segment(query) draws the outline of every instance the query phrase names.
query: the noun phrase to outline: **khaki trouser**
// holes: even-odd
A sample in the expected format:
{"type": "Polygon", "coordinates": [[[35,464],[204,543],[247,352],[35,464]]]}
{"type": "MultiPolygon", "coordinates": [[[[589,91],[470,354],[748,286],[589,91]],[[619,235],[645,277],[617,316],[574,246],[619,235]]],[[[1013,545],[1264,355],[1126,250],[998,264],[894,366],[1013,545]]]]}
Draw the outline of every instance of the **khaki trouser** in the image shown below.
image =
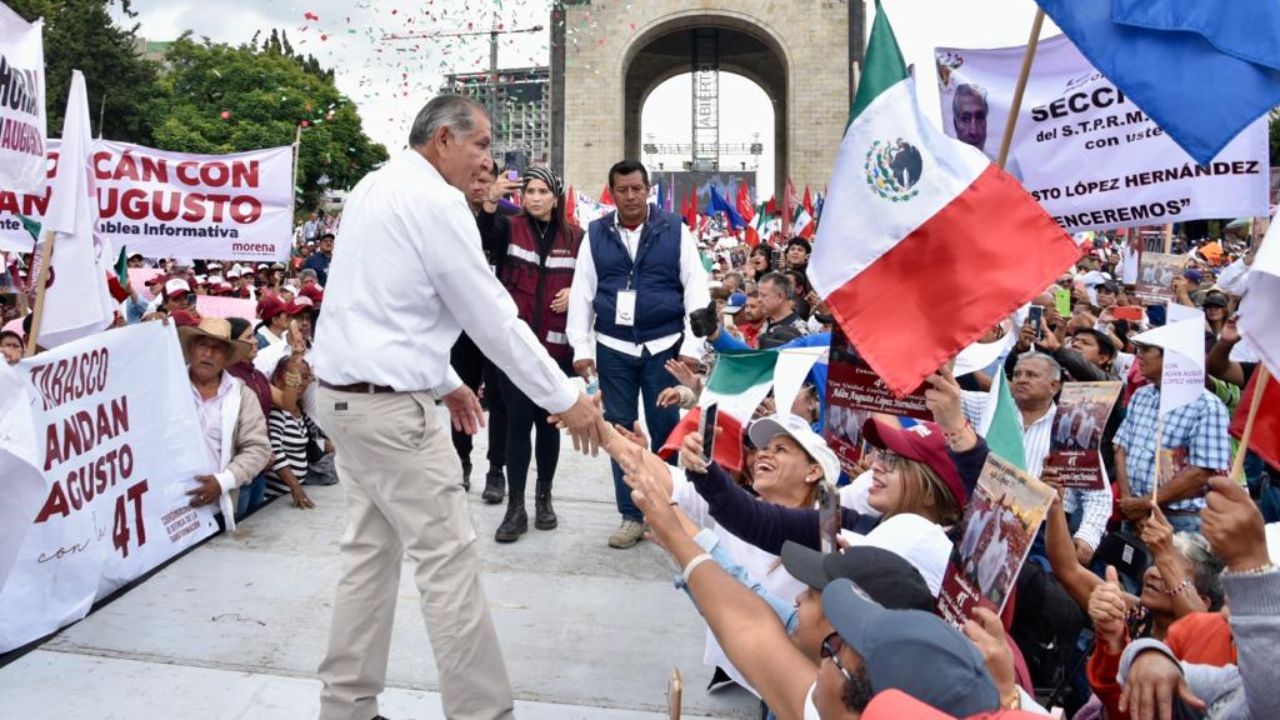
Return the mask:
{"type": "Polygon", "coordinates": [[[337,589],[328,652],[320,667],[322,720],[369,720],[378,714],[377,695],[384,689],[401,563],[406,552],[415,565],[414,577],[421,596],[421,607],[438,668],[445,715],[452,720],[514,718],[512,691],[480,581],[480,563],[461,479],[461,468],[447,429],[438,422],[432,397],[426,393],[356,394],[317,388],[319,422],[335,445],[338,473],[346,492],[351,520],[340,545],[344,572],[337,589]]]}

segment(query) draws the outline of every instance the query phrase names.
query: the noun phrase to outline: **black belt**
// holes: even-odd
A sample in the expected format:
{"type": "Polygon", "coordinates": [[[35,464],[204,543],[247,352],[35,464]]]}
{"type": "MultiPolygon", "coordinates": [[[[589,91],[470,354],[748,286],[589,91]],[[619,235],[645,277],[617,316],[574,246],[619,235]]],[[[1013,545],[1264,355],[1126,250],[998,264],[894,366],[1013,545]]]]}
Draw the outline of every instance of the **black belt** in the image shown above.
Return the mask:
{"type": "Polygon", "coordinates": [[[388,386],[377,385],[363,382],[344,385],[339,385],[331,384],[323,380],[318,380],[320,387],[333,391],[364,394],[371,394],[392,393],[397,391],[393,388],[388,386]]]}

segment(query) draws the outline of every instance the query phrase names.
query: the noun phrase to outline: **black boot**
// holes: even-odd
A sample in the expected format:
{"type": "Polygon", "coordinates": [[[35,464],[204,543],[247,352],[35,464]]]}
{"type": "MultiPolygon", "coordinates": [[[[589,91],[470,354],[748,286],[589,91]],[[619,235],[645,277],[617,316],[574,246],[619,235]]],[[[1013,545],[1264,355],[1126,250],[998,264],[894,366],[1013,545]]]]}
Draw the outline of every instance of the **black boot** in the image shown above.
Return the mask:
{"type": "Polygon", "coordinates": [[[504,495],[504,488],[506,484],[506,480],[501,466],[491,466],[487,474],[486,473],[485,487],[481,495],[483,501],[487,504],[495,505],[502,502],[504,495]]]}
{"type": "Polygon", "coordinates": [[[495,532],[495,541],[502,543],[510,543],[515,541],[528,530],[528,520],[523,497],[517,498],[513,496],[509,498],[507,511],[502,522],[495,532]]]}
{"type": "Polygon", "coordinates": [[[462,486],[465,492],[469,492],[471,486],[470,481],[472,466],[469,461],[464,461],[462,464],[462,486]]]}
{"type": "Polygon", "coordinates": [[[535,500],[535,527],[540,530],[552,530],[558,526],[558,520],[551,503],[551,484],[538,482],[536,487],[535,500]]]}

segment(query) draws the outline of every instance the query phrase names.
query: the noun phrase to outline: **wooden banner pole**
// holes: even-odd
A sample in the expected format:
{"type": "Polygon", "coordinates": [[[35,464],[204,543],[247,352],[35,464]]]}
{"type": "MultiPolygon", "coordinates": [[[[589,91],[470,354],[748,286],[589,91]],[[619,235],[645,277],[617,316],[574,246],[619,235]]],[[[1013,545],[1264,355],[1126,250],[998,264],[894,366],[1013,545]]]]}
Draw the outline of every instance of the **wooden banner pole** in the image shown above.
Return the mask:
{"type": "Polygon", "coordinates": [[[1159,506],[1159,489],[1161,482],[1161,470],[1162,454],[1163,448],[1161,443],[1163,427],[1163,416],[1158,416],[1155,436],[1156,464],[1154,481],[1152,485],[1152,492],[1151,497],[1153,505],[1159,506]]]}
{"type": "Polygon", "coordinates": [[[1229,477],[1234,481],[1239,482],[1243,477],[1243,465],[1256,418],[1264,392],[1270,380],[1270,375],[1266,364],[1260,364],[1255,371],[1258,375],[1256,382],[1245,425],[1231,469],[1229,477]]]}
{"type": "Polygon", "coordinates": [[[1005,127],[997,162],[1000,168],[1005,168],[1011,144],[1029,75],[1034,59],[1045,16],[1043,9],[1037,9],[1033,22],[1029,38],[1005,127]]]}
{"type": "Polygon", "coordinates": [[[40,252],[40,268],[38,276],[34,279],[36,286],[31,328],[27,338],[25,357],[32,357],[36,352],[38,336],[41,327],[46,289],[50,271],[56,234],[52,232],[46,232],[44,245],[40,252]]]}

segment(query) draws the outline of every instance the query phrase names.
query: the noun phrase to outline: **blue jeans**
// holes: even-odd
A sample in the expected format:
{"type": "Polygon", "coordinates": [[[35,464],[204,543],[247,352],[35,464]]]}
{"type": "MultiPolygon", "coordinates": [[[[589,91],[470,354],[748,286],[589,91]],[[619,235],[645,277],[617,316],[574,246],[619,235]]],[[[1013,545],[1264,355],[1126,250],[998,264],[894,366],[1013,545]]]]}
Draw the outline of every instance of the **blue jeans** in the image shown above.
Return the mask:
{"type": "Polygon", "coordinates": [[[264,500],[267,476],[263,473],[254,478],[250,483],[240,488],[235,512],[237,520],[241,519],[250,511],[260,505],[264,500]]]}
{"type": "MultiPolygon", "coordinates": [[[[679,421],[679,411],[677,407],[660,408],[655,403],[662,390],[677,384],[675,379],[665,368],[666,362],[676,357],[679,343],[671,348],[655,355],[645,351],[640,358],[614,351],[598,343],[596,362],[606,421],[631,428],[638,418],[638,397],[643,399],[647,431],[654,451],[662,446],[679,421]]],[[[624,518],[642,522],[643,516],[631,500],[629,487],[625,484],[620,466],[615,462],[611,462],[617,508],[624,518]]]]}

